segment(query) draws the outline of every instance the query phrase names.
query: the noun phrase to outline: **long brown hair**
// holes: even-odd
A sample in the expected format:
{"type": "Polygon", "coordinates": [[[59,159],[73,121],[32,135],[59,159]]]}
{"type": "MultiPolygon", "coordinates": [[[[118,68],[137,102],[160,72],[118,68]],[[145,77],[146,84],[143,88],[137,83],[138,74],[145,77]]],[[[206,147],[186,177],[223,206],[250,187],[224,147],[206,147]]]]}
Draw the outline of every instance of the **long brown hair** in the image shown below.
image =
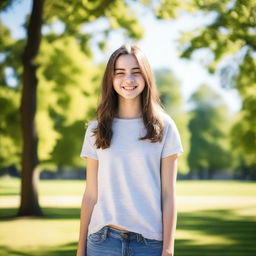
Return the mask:
{"type": "Polygon", "coordinates": [[[163,133],[163,121],[160,114],[163,110],[158,92],[155,83],[154,76],[147,58],[138,46],[134,45],[126,45],[128,44],[122,46],[112,53],[109,59],[103,76],[102,83],[101,100],[96,112],[96,114],[98,125],[93,131],[96,138],[95,144],[97,148],[101,148],[104,149],[110,146],[113,133],[112,128],[112,122],[118,110],[118,95],[113,87],[113,79],[115,64],[120,55],[130,54],[134,56],[137,60],[145,82],[145,87],[141,94],[142,115],[144,124],[147,131],[146,135],[138,140],[144,140],[148,139],[152,142],[162,141],[163,133]]]}

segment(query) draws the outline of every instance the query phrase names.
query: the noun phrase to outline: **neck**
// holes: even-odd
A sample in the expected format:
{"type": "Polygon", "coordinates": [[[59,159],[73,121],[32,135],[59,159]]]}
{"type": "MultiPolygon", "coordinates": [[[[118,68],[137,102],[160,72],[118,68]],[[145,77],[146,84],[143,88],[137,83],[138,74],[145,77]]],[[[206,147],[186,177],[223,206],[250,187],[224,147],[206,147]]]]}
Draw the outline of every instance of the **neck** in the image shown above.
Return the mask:
{"type": "Polygon", "coordinates": [[[142,117],[142,108],[140,102],[141,101],[125,101],[119,100],[119,104],[117,112],[117,117],[122,118],[130,119],[142,117]]]}

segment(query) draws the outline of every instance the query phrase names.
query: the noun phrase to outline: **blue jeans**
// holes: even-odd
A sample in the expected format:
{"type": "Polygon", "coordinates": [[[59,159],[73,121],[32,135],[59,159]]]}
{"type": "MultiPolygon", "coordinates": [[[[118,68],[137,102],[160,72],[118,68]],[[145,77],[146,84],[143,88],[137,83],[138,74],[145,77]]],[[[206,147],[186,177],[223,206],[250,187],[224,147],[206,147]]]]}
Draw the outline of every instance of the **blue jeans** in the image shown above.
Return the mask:
{"type": "Polygon", "coordinates": [[[133,232],[124,231],[118,230],[108,226],[104,226],[98,231],[94,233],[89,235],[87,239],[87,256],[161,256],[163,247],[163,241],[145,238],[140,234],[133,232]]]}

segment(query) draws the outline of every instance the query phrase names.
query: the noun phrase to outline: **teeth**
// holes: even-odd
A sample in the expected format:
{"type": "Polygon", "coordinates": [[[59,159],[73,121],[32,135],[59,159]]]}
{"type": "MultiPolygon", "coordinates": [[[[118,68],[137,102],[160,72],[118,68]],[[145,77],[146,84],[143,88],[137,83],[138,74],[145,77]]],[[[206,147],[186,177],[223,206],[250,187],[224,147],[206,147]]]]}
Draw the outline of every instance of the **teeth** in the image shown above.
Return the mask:
{"type": "Polygon", "coordinates": [[[129,90],[133,90],[137,87],[123,87],[124,89],[129,90]]]}

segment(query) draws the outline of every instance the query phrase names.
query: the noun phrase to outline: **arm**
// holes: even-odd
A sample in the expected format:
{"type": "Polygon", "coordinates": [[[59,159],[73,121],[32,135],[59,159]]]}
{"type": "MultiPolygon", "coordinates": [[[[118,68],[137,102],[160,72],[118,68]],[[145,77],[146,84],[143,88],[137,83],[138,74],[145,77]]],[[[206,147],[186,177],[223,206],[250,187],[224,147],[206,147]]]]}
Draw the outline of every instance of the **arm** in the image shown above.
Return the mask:
{"type": "Polygon", "coordinates": [[[161,193],[162,199],[162,205],[163,227],[163,249],[162,256],[174,256],[174,239],[176,227],[177,214],[176,205],[176,184],[177,170],[178,156],[179,155],[175,154],[161,159],[161,181],[162,189],[161,193]]]}
{"type": "Polygon", "coordinates": [[[97,160],[90,158],[86,158],[88,159],[87,166],[86,188],[83,196],[81,209],[80,216],[80,229],[78,247],[76,256],[86,256],[86,248],[88,229],[93,209],[97,201],[97,184],[98,164],[98,160],[97,160]]]}

